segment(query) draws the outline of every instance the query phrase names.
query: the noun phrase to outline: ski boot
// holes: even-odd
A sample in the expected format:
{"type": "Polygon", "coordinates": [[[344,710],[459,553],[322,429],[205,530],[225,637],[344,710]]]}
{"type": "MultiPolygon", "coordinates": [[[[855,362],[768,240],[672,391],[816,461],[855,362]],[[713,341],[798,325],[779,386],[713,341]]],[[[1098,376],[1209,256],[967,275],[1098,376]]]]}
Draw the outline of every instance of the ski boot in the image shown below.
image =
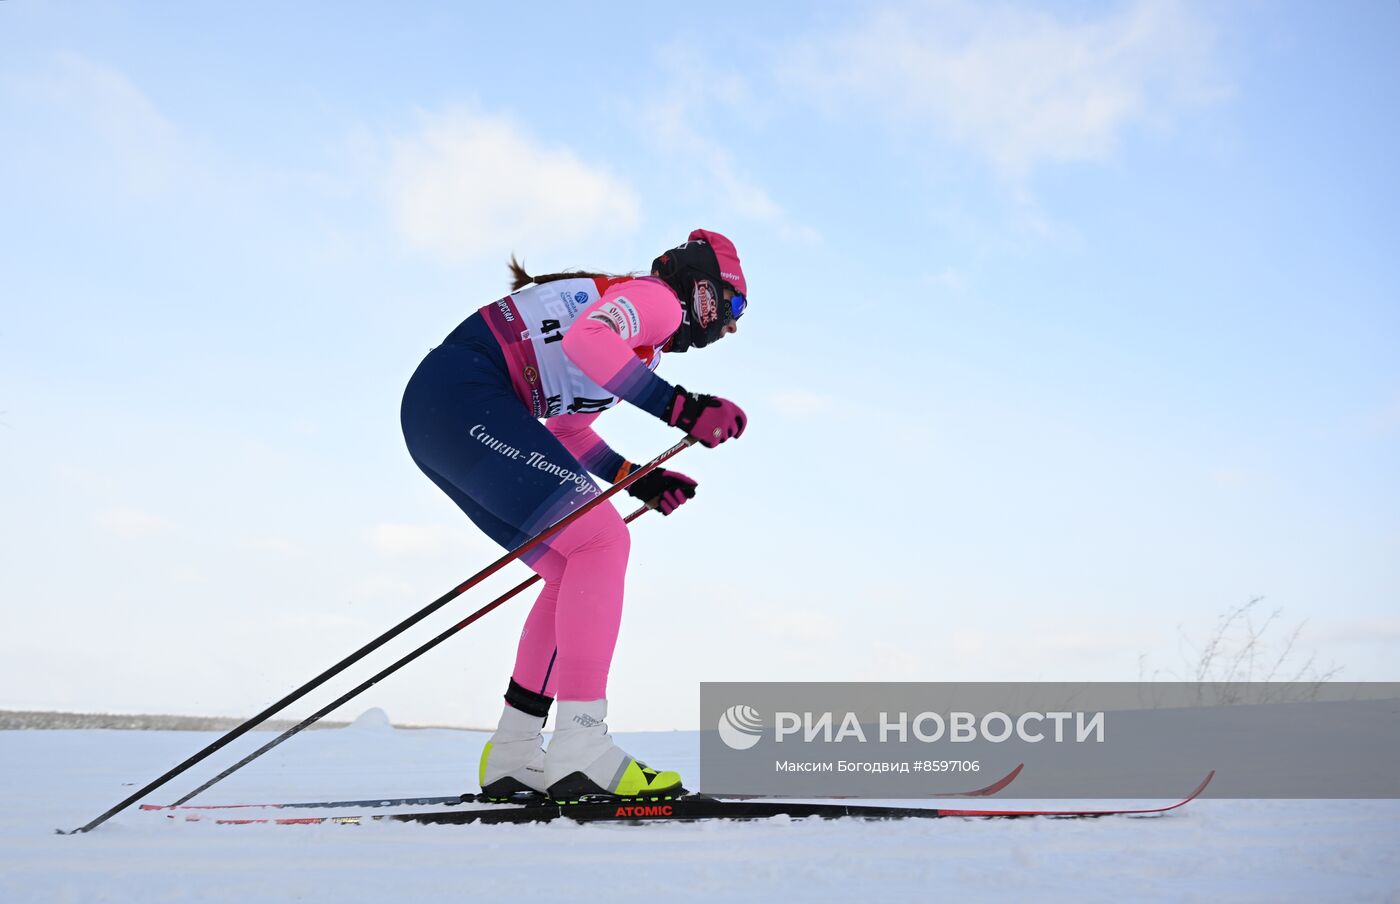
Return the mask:
{"type": "Polygon", "coordinates": [[[675,797],[685,792],[678,773],[652,769],[629,755],[616,745],[608,734],[605,720],[608,701],[561,701],[554,732],[544,759],[547,793],[556,803],[568,803],[637,798],[650,799],[675,797]]]}
{"type": "Polygon", "coordinates": [[[483,797],[488,799],[518,801],[525,799],[542,798],[546,790],[542,730],[547,716],[530,715],[506,703],[497,729],[482,751],[479,768],[479,780],[483,797]]]}

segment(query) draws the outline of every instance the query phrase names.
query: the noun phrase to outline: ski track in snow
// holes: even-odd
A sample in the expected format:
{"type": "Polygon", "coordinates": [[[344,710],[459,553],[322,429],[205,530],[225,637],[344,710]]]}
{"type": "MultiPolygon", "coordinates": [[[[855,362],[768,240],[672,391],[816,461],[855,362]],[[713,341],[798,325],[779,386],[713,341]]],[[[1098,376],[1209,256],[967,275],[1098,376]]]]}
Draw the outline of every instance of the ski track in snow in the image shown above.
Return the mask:
{"type": "MultiPolygon", "coordinates": [[[[127,811],[86,836],[53,834],[85,823],[217,736],[202,732],[90,731],[0,731],[0,840],[0,902],[329,902],[407,900],[533,901],[593,896],[612,901],[929,901],[1400,901],[1400,801],[1198,801],[1168,816],[1150,819],[860,822],[774,819],[766,822],[626,825],[424,826],[417,825],[225,826],[177,822],[160,814],[127,811]]],[[[196,799],[207,804],[448,794],[474,789],[475,762],[485,736],[481,733],[356,726],[297,736],[196,799]]],[[[694,732],[620,734],[623,747],[655,764],[696,776],[699,743],[694,732]]],[[[167,803],[271,737],[255,732],[156,794],[152,802],[167,803]]],[[[1016,806],[995,797],[976,806],[1016,806]]]]}

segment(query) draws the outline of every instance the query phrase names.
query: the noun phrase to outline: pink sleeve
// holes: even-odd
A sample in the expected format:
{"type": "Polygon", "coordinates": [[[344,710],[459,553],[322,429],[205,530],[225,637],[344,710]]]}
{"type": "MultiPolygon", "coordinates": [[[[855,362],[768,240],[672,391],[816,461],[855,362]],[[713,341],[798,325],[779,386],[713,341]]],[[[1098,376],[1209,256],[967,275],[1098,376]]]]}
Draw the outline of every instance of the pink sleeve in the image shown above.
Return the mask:
{"type": "Polygon", "coordinates": [[[565,354],[589,377],[615,395],[665,419],[675,388],[654,374],[638,357],[636,349],[660,348],[671,338],[681,321],[681,310],[675,294],[666,284],[654,278],[646,277],[624,281],[609,288],[598,301],[583,311],[566,332],[562,348],[565,354]]]}
{"type": "Polygon", "coordinates": [[[610,448],[592,428],[592,424],[600,412],[559,415],[546,421],[547,428],[578,461],[585,469],[610,483],[615,483],[625,477],[632,467],[622,456],[610,448]]]}

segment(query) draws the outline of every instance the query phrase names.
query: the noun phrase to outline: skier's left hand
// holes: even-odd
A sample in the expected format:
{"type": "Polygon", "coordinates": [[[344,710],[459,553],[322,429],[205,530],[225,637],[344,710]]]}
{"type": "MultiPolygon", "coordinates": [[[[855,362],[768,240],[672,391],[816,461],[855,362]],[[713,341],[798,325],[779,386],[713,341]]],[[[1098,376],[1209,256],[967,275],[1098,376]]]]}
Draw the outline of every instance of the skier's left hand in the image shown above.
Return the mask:
{"type": "Polygon", "coordinates": [[[639,479],[628,487],[627,492],[663,514],[668,515],[695,495],[698,484],[692,479],[678,472],[657,469],[639,479]]]}

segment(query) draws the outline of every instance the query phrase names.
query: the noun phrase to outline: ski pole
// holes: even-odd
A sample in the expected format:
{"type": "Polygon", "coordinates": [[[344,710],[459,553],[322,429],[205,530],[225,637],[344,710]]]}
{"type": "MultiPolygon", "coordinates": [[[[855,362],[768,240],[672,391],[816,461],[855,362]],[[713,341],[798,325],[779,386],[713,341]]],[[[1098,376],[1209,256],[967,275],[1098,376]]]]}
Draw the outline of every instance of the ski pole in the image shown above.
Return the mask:
{"type": "Polygon", "coordinates": [[[694,437],[688,436],[611,487],[473,576],[268,707],[222,736],[85,825],[69,831],[57,830],[60,834],[87,833],[140,799],[206,758],[391,640],[538,545],[545,539],[627,487],[697,441],[694,437]]]}
{"type": "MultiPolygon", "coordinates": [[[[342,705],[440,644],[486,614],[502,605],[540,580],[540,575],[535,574],[449,628],[344,694],[195,789],[176,800],[170,806],[182,805],[314,723],[342,705]]],[[[651,507],[644,505],[624,519],[624,523],[630,523],[648,511],[651,507]]]]}

